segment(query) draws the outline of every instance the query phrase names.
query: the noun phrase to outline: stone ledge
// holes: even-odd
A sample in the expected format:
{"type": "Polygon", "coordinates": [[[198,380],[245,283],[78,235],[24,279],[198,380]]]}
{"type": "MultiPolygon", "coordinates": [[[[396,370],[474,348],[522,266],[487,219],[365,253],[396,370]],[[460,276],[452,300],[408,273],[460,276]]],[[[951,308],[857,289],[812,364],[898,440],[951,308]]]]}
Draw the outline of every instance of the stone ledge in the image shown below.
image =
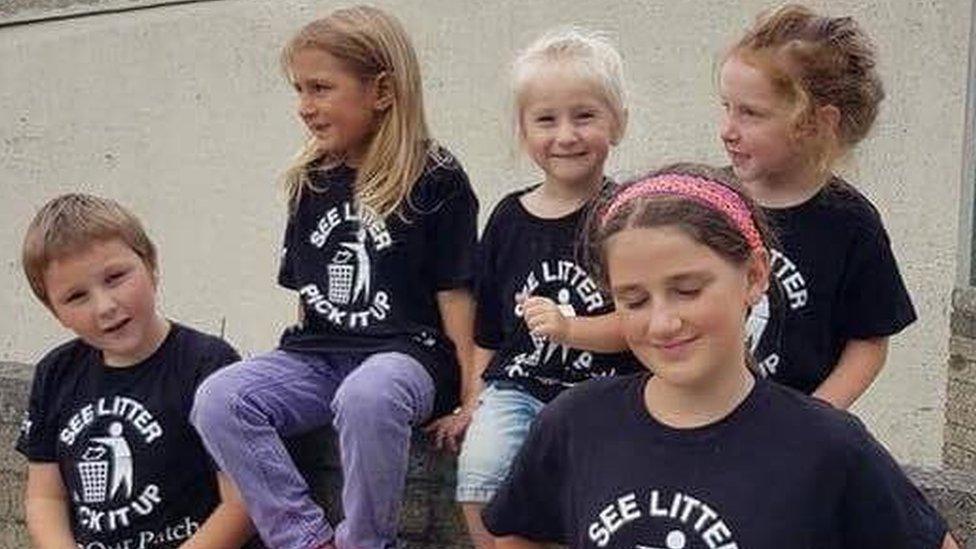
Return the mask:
{"type": "Polygon", "coordinates": [[[904,470],[916,485],[920,488],[927,498],[939,511],[949,524],[952,531],[961,547],[976,548],[976,474],[966,471],[946,469],[932,469],[905,465],[904,470]]]}
{"type": "MultiPolygon", "coordinates": [[[[410,458],[405,501],[401,516],[401,534],[409,549],[453,549],[469,547],[458,507],[454,502],[455,459],[451,456],[430,451],[421,434],[414,436],[410,458]]],[[[24,459],[13,450],[13,426],[18,425],[27,401],[33,368],[23,364],[0,363],[0,426],[5,440],[0,440],[0,549],[19,549],[28,546],[20,496],[23,490],[24,459]]],[[[950,524],[962,547],[976,547],[976,474],[957,470],[933,469],[908,466],[904,469],[950,524]]],[[[336,522],[341,516],[340,498],[341,476],[334,435],[329,428],[289,440],[289,449],[308,480],[309,484],[331,521],[336,522]]]]}

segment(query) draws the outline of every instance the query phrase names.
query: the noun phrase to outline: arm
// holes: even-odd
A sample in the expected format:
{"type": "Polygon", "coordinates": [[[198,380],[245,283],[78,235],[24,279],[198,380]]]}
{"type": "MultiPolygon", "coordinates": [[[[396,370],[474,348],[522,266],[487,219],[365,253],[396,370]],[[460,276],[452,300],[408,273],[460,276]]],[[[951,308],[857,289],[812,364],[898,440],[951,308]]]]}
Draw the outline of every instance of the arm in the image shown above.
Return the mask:
{"type": "Polygon", "coordinates": [[[25,496],[25,507],[27,527],[34,546],[40,549],[76,549],[77,545],[70,528],[69,501],[62,477],[57,463],[29,463],[25,496]]]}
{"type": "Polygon", "coordinates": [[[482,347],[474,343],[473,360],[474,365],[472,373],[473,378],[469,385],[471,387],[470,400],[463,402],[462,406],[461,413],[473,414],[477,406],[479,397],[484,388],[484,381],[482,377],[488,365],[495,355],[495,350],[482,347]]]}
{"type": "Polygon", "coordinates": [[[943,541],[942,549],[960,549],[959,546],[951,535],[947,533],[943,541]]]}
{"type": "Polygon", "coordinates": [[[192,537],[181,545],[181,549],[224,548],[241,547],[253,536],[255,531],[239,492],[236,486],[228,476],[222,472],[217,472],[217,478],[221,501],[211,514],[192,537]]]}
{"type": "Polygon", "coordinates": [[[864,393],[877,376],[884,364],[887,355],[888,337],[849,340],[842,351],[839,361],[831,373],[814,392],[813,396],[821,399],[840,409],[847,409],[864,393]]]}
{"type": "Polygon", "coordinates": [[[532,334],[546,336],[553,342],[566,344],[573,348],[598,352],[619,352],[627,349],[617,313],[613,312],[591,317],[576,317],[568,318],[563,315],[556,304],[550,298],[533,296],[526,299],[523,304],[523,314],[526,323],[532,334]]]}
{"type": "Polygon", "coordinates": [[[516,536],[505,536],[507,537],[495,538],[496,549],[544,549],[546,545],[535,542],[516,536]]]}
{"type": "Polygon", "coordinates": [[[480,389],[480,375],[475,364],[473,335],[474,317],[474,300],[469,288],[459,288],[450,290],[441,291],[436,294],[439,311],[446,336],[454,343],[461,372],[461,389],[462,409],[469,413],[448,415],[436,420],[429,425],[426,430],[434,435],[434,444],[436,448],[445,447],[455,453],[459,448],[459,442],[470,421],[470,412],[474,409],[480,389]]]}

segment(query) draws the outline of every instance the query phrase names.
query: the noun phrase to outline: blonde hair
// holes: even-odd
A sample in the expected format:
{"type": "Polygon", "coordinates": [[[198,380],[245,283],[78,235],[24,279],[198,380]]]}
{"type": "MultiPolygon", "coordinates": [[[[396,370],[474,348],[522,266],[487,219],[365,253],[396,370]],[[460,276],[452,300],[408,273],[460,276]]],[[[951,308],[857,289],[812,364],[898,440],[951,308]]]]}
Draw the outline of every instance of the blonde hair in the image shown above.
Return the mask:
{"type": "MultiPolygon", "coordinates": [[[[337,10],[304,26],[282,49],[281,62],[287,74],[295,52],[311,48],[324,51],[336,58],[363,80],[386,78],[391,99],[389,107],[378,113],[379,121],[368,148],[357,170],[354,192],[357,201],[384,218],[396,211],[409,196],[433,149],[424,113],[420,68],[415,52],[403,27],[393,16],[370,6],[356,6],[337,10]]],[[[290,207],[296,207],[304,188],[315,189],[307,172],[322,160],[327,166],[342,158],[325,158],[313,136],[306,144],[285,174],[285,185],[290,207]]]]}
{"type": "Polygon", "coordinates": [[[118,238],[134,251],[142,260],[154,277],[157,272],[157,252],[139,220],[125,208],[113,200],[86,194],[71,193],[59,196],[47,202],[36,214],[27,229],[22,248],[22,267],[34,294],[41,302],[50,308],[50,302],[44,283],[44,274],[50,263],[85,250],[94,243],[118,238]]]}
{"type": "Polygon", "coordinates": [[[625,130],[627,117],[625,84],[622,58],[604,34],[576,27],[562,27],[548,31],[519,53],[513,63],[512,74],[512,83],[515,106],[515,128],[518,135],[522,135],[521,117],[525,105],[528,86],[541,71],[551,68],[557,64],[572,71],[578,78],[594,85],[599,94],[611,112],[615,122],[612,139],[615,143],[622,138],[625,130]]]}
{"type": "Polygon", "coordinates": [[[885,95],[882,82],[876,70],[876,55],[874,45],[852,17],[822,17],[803,5],[787,4],[759,16],[755,24],[729,51],[726,58],[734,56],[765,71],[775,89],[794,105],[794,126],[812,121],[817,108],[832,104],[840,113],[837,133],[821,131],[811,144],[811,160],[827,165],[860,142],[869,132],[878,114],[879,106],[885,95]]]}

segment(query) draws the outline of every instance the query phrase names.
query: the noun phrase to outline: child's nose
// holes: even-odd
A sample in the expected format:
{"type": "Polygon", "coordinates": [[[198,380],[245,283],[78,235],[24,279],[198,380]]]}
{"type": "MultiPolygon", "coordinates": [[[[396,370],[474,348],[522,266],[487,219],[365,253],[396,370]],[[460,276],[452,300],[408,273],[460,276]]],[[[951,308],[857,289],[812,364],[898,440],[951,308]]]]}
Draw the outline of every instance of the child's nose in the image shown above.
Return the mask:
{"type": "Polygon", "coordinates": [[[577,140],[578,136],[576,128],[569,121],[558,124],[556,138],[558,143],[571,143],[577,140]]]}
{"type": "Polygon", "coordinates": [[[102,291],[94,291],[93,296],[96,313],[101,317],[107,317],[112,315],[117,308],[117,302],[114,296],[110,292],[102,291]]]}
{"type": "Polygon", "coordinates": [[[731,116],[727,114],[723,114],[720,129],[720,137],[723,142],[734,142],[738,137],[738,130],[731,116]]]}
{"type": "Polygon", "coordinates": [[[673,308],[665,306],[660,306],[654,308],[651,312],[648,328],[649,333],[653,339],[666,339],[676,334],[681,329],[681,318],[673,308]]]}
{"type": "Polygon", "coordinates": [[[298,112],[300,117],[304,119],[314,116],[315,112],[315,106],[313,101],[307,96],[299,96],[298,107],[298,112]]]}

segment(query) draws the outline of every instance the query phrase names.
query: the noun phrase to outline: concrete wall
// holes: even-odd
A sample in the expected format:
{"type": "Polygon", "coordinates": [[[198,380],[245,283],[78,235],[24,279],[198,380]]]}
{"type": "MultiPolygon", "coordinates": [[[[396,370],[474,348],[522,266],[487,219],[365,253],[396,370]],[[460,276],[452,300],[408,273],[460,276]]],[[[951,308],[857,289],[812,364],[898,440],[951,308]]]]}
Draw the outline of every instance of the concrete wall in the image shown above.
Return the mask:
{"type": "MultiPolygon", "coordinates": [[[[226,322],[226,336],[248,354],[269,348],[293,315],[294,298],[273,285],[277,248],[283,225],[283,207],[275,181],[301,137],[292,95],[275,65],[279,46],[301,24],[333,7],[332,2],[233,0],[173,4],[157,8],[31,24],[1,25],[44,11],[44,2],[17,2],[25,8],[0,13],[0,215],[0,359],[32,363],[65,334],[31,297],[19,269],[18,252],[23,231],[34,210],[55,193],[79,189],[112,196],[131,206],[146,222],[162,251],[162,304],[167,314],[212,332],[226,322]]],[[[413,36],[423,64],[429,116],[436,133],[464,162],[480,195],[484,215],[502,194],[538,177],[512,144],[505,84],[506,65],[516,49],[550,26],[571,22],[609,31],[624,55],[632,86],[630,132],[611,163],[611,173],[623,176],[669,160],[690,159],[724,162],[714,124],[719,113],[713,85],[717,53],[770,1],[617,2],[402,0],[376,2],[401,17],[413,36]]],[[[836,0],[812,5],[857,17],[877,41],[889,95],[873,137],[863,145],[846,171],[883,213],[921,320],[893,342],[888,367],[857,410],[902,461],[931,465],[941,461],[950,297],[956,272],[967,55],[971,20],[971,0],[908,2],[836,0]]],[[[64,2],[50,2],[57,12],[95,5],[124,6],[141,2],[64,2]]]]}

